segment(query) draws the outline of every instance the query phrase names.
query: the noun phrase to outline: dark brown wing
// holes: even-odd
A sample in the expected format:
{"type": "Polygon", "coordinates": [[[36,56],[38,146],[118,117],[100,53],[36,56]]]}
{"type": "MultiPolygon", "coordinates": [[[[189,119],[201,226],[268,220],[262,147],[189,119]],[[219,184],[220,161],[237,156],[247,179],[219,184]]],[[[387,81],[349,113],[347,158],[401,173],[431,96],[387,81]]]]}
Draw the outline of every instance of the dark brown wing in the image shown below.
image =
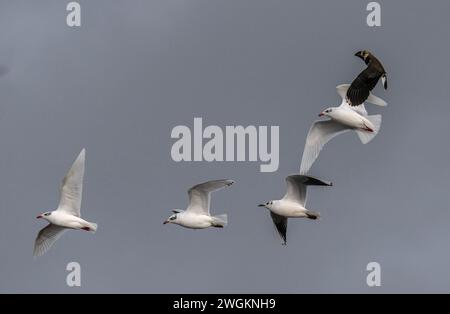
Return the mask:
{"type": "Polygon", "coordinates": [[[348,90],[346,95],[349,105],[354,106],[358,106],[364,102],[368,97],[370,93],[370,90],[364,80],[360,77],[362,75],[360,74],[351,84],[348,90]]]}
{"type": "Polygon", "coordinates": [[[371,90],[375,87],[382,74],[377,70],[371,66],[367,68],[358,75],[358,76],[352,83],[347,91],[346,95],[349,103],[352,106],[357,106],[361,104],[366,101],[369,95],[371,90]]]}
{"type": "Polygon", "coordinates": [[[286,245],[286,240],[287,226],[288,220],[287,218],[276,214],[272,212],[271,213],[271,217],[279,234],[283,241],[283,245],[286,245]]]}

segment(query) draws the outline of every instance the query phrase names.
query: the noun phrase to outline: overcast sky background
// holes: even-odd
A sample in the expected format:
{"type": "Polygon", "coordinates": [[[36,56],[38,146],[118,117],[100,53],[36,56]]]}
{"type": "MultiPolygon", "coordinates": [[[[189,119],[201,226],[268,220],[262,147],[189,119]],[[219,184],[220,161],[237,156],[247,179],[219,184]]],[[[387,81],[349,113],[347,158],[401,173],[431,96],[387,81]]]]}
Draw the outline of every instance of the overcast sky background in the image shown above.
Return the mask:
{"type": "Polygon", "coordinates": [[[82,28],[66,27],[66,1],[0,1],[0,64],[10,70],[0,78],[0,292],[63,293],[169,293],[450,292],[450,211],[448,199],[450,177],[449,112],[449,1],[391,1],[382,3],[382,28],[369,28],[366,24],[366,1],[178,0],[82,1],[82,28]],[[377,87],[375,93],[390,103],[386,108],[367,106],[370,113],[383,113],[382,130],[370,144],[362,145],[355,134],[342,135],[326,145],[310,174],[335,182],[333,188],[310,188],[307,207],[322,213],[321,221],[289,220],[288,245],[283,247],[266,210],[255,206],[261,202],[282,197],[285,191],[284,177],[298,170],[306,134],[320,110],[340,103],[334,86],[351,81],[365,66],[353,53],[362,49],[370,49],[383,61],[388,73],[389,91],[377,87]],[[259,163],[174,163],[170,157],[172,127],[183,124],[192,127],[194,117],[203,117],[204,125],[280,125],[280,167],[276,173],[259,173],[259,163]],[[58,186],[81,148],[87,148],[87,157],[82,216],[100,225],[97,234],[68,231],[44,257],[32,259],[33,240],[45,223],[34,218],[41,212],[55,209],[59,200],[58,186]],[[173,208],[185,208],[188,188],[200,182],[220,178],[236,179],[234,187],[213,194],[212,213],[229,213],[228,228],[192,231],[173,225],[161,225],[173,208]],[[369,289],[366,284],[366,265],[374,260],[382,266],[382,287],[369,289]],[[66,265],[73,260],[82,266],[82,288],[66,287],[66,265]]]}

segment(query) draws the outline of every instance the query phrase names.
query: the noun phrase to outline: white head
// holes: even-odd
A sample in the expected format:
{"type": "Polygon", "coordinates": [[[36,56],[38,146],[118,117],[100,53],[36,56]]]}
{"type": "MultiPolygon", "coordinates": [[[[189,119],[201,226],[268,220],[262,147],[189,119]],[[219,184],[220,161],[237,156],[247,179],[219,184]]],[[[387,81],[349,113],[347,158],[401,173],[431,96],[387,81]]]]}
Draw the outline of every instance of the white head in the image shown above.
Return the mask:
{"type": "Polygon", "coordinates": [[[324,110],[320,113],[319,112],[319,117],[326,116],[332,117],[331,116],[333,115],[333,111],[337,108],[333,107],[330,107],[324,110]]]}
{"type": "Polygon", "coordinates": [[[173,210],[175,213],[168,217],[167,220],[164,221],[163,224],[174,223],[175,223],[175,224],[179,222],[179,216],[178,218],[179,213],[175,210],[173,210]]]}
{"type": "Polygon", "coordinates": [[[273,201],[269,201],[264,204],[259,204],[258,207],[264,207],[270,210],[273,209],[273,208],[276,204],[278,201],[272,200],[273,201]]]}
{"type": "Polygon", "coordinates": [[[42,218],[48,221],[50,221],[52,213],[53,212],[48,211],[50,212],[46,212],[41,214],[36,217],[37,219],[41,219],[42,218]]]}

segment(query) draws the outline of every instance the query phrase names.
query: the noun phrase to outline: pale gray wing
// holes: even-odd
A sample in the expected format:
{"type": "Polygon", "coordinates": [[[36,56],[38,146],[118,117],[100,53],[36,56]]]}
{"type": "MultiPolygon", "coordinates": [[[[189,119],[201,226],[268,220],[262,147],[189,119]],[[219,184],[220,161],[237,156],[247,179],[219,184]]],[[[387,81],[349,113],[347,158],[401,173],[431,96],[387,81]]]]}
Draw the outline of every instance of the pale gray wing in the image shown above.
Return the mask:
{"type": "Polygon", "coordinates": [[[300,168],[300,174],[306,174],[309,170],[317,158],[320,152],[326,143],[336,136],[350,130],[345,126],[332,120],[319,120],[314,122],[309,131],[307,137],[304,149],[301,163],[300,168]]]}
{"type": "Polygon", "coordinates": [[[304,206],[305,205],[306,197],[306,186],[303,181],[302,178],[306,176],[298,175],[292,175],[285,178],[287,185],[287,191],[283,199],[293,201],[299,203],[304,206]]]}
{"type": "Polygon", "coordinates": [[[286,245],[286,240],[287,228],[288,218],[276,214],[272,212],[270,212],[273,222],[279,234],[283,241],[283,245],[286,245]]]}
{"type": "Polygon", "coordinates": [[[188,192],[189,196],[189,205],[186,211],[201,214],[205,214],[210,215],[209,211],[210,207],[210,193],[231,185],[235,182],[232,180],[214,180],[199,184],[190,188],[188,192]]]}
{"type": "Polygon", "coordinates": [[[47,252],[52,246],[61,236],[67,229],[62,227],[51,224],[49,224],[40,231],[35,241],[33,256],[41,256],[47,252]]]}
{"type": "Polygon", "coordinates": [[[287,191],[283,199],[288,200],[299,203],[304,206],[306,205],[307,193],[307,186],[311,185],[322,186],[332,186],[332,182],[327,182],[317,178],[309,176],[303,175],[291,175],[286,177],[287,191]]]}
{"type": "Polygon", "coordinates": [[[77,158],[74,162],[66,176],[64,178],[60,190],[60,202],[57,210],[66,212],[70,214],[75,216],[80,217],[80,211],[82,198],[83,182],[84,173],[85,165],[85,149],[83,149],[77,158]]]}

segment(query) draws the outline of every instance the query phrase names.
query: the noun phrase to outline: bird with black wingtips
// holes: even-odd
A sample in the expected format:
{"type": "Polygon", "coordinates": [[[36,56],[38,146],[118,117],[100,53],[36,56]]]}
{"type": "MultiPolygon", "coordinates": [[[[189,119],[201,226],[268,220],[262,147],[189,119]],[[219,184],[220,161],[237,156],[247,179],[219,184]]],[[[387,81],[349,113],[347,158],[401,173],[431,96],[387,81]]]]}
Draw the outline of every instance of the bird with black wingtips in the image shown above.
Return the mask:
{"type": "Polygon", "coordinates": [[[357,106],[361,104],[366,101],[370,94],[370,91],[372,91],[378,82],[380,78],[381,78],[384,89],[387,89],[387,79],[386,72],[382,64],[372,53],[367,50],[358,51],[355,55],[363,60],[366,64],[367,68],[361,72],[351,84],[348,90],[346,95],[348,103],[352,106],[357,106]]]}
{"type": "Polygon", "coordinates": [[[332,186],[332,182],[326,182],[310,176],[302,175],[291,175],[286,177],[287,191],[284,197],[280,200],[273,200],[257,206],[269,209],[271,217],[277,230],[283,241],[283,246],[287,243],[286,239],[288,218],[307,218],[312,220],[316,220],[320,217],[319,213],[310,210],[306,208],[307,190],[307,186],[311,185],[322,186],[332,186]]]}

